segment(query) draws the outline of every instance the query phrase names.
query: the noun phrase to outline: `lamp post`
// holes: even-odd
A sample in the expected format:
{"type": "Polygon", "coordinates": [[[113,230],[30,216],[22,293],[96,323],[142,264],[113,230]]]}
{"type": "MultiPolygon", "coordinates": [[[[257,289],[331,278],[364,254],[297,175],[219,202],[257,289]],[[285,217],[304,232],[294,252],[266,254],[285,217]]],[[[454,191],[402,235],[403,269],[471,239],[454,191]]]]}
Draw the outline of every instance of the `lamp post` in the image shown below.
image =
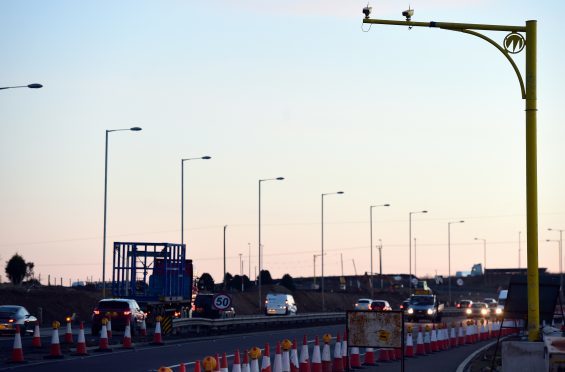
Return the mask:
{"type": "Polygon", "coordinates": [[[184,163],[185,161],[196,160],[208,160],[212,158],[209,156],[203,156],[201,157],[189,158],[185,158],[181,159],[181,244],[184,244],[184,163]]]}
{"type": "Polygon", "coordinates": [[[555,231],[559,232],[559,250],[560,260],[559,264],[560,270],[560,288],[561,300],[563,304],[563,278],[562,261],[563,263],[562,254],[562,235],[565,230],[561,229],[557,229],[549,228],[546,230],[551,231],[555,231]]]}
{"type": "Polygon", "coordinates": [[[465,222],[461,219],[460,221],[448,222],[448,290],[449,296],[448,294],[449,300],[449,306],[453,305],[452,304],[451,287],[451,239],[450,228],[452,224],[463,223],[465,222]]]}
{"type": "Polygon", "coordinates": [[[224,290],[227,290],[226,271],[226,231],[228,226],[226,225],[224,225],[223,230],[223,282],[224,290]]]}
{"type": "Polygon", "coordinates": [[[412,263],[411,258],[412,260],[412,216],[413,214],[424,213],[424,214],[429,212],[427,210],[423,210],[421,211],[409,212],[409,289],[410,295],[412,292],[412,263]]]}
{"type": "Polygon", "coordinates": [[[261,183],[269,181],[280,181],[284,180],[284,177],[276,177],[278,178],[262,179],[258,179],[258,275],[257,280],[258,286],[259,312],[261,312],[262,305],[261,282],[262,257],[261,232],[261,183]]]}
{"type": "Polygon", "coordinates": [[[43,87],[44,86],[42,84],[34,83],[31,84],[26,85],[18,86],[0,87],[0,90],[10,89],[21,88],[25,88],[38,89],[43,87]]]}
{"type": "Polygon", "coordinates": [[[321,283],[322,305],[322,311],[325,312],[325,298],[324,275],[324,197],[328,195],[340,195],[345,193],[342,190],[337,192],[327,193],[321,193],[321,283]]]}
{"type": "Polygon", "coordinates": [[[106,130],[105,139],[105,166],[104,189],[104,198],[103,231],[103,246],[102,269],[102,294],[103,298],[106,297],[106,282],[105,278],[106,246],[107,208],[107,189],[108,167],[108,143],[109,133],[113,132],[124,131],[140,131],[143,129],[139,127],[133,127],[129,128],[121,129],[106,130]]]}
{"type": "Polygon", "coordinates": [[[316,258],[322,256],[319,254],[314,254],[313,257],[313,288],[315,291],[316,287],[316,258]]]}
{"type": "MultiPolygon", "coordinates": [[[[375,297],[374,296],[374,292],[373,271],[373,223],[372,212],[373,208],[380,207],[388,207],[391,205],[389,204],[384,204],[380,205],[374,205],[370,206],[370,280],[371,298],[375,297]]],[[[382,271],[381,274],[382,276],[382,271]]]]}
{"type": "Polygon", "coordinates": [[[484,280],[486,284],[486,261],[487,263],[486,256],[486,239],[482,238],[479,238],[475,237],[474,240],[479,240],[483,241],[484,259],[483,268],[484,280]]]}
{"type": "Polygon", "coordinates": [[[371,8],[367,6],[363,11],[365,15],[363,23],[372,24],[395,25],[413,27],[437,28],[464,33],[478,37],[486,41],[498,49],[511,64],[517,76],[521,92],[521,97],[525,100],[526,122],[526,187],[527,227],[528,319],[528,341],[537,341],[539,337],[540,318],[539,313],[539,283],[538,260],[538,216],[537,207],[538,203],[537,192],[537,122],[537,20],[529,20],[522,26],[493,25],[438,22],[413,22],[409,13],[405,14],[406,21],[370,19],[371,8]],[[519,70],[511,55],[520,52],[526,48],[525,65],[525,83],[519,70]],[[508,32],[501,46],[493,40],[477,31],[497,31],[508,32]]]}
{"type": "Polygon", "coordinates": [[[239,253],[240,263],[240,269],[241,287],[241,292],[245,291],[244,290],[243,269],[243,262],[242,258],[243,254],[241,253],[239,253]]]}
{"type": "Polygon", "coordinates": [[[382,266],[382,247],[383,249],[382,241],[383,240],[379,239],[379,244],[378,248],[379,252],[379,266],[380,282],[380,286],[381,290],[383,289],[384,285],[383,281],[382,266]]]}

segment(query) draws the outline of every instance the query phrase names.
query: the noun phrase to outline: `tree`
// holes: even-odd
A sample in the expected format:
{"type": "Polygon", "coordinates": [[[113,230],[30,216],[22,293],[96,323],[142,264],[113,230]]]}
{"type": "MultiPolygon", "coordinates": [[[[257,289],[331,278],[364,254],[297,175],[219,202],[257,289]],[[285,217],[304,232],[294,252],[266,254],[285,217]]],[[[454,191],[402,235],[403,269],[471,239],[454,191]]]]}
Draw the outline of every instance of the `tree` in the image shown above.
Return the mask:
{"type": "Polygon", "coordinates": [[[228,271],[225,275],[223,284],[225,289],[227,289],[231,287],[231,283],[234,277],[228,271]]]}
{"type": "Polygon", "coordinates": [[[240,275],[235,275],[231,281],[230,284],[229,288],[233,290],[240,291],[242,291],[243,279],[240,275]]]}
{"type": "Polygon", "coordinates": [[[208,273],[203,273],[199,279],[198,284],[198,289],[201,290],[213,291],[214,289],[214,284],[215,286],[214,280],[210,274],[208,273]]]}
{"type": "Polygon", "coordinates": [[[279,284],[282,286],[283,286],[292,291],[294,291],[296,288],[294,281],[294,279],[289,274],[285,274],[281,279],[279,284]]]}
{"type": "Polygon", "coordinates": [[[8,278],[14,285],[20,285],[24,278],[29,278],[33,277],[34,263],[30,262],[26,262],[23,257],[16,253],[10,260],[6,262],[5,273],[7,274],[8,278]]]}
{"type": "Polygon", "coordinates": [[[269,271],[267,270],[261,270],[260,274],[261,282],[262,285],[268,285],[273,284],[273,280],[269,271]]]}

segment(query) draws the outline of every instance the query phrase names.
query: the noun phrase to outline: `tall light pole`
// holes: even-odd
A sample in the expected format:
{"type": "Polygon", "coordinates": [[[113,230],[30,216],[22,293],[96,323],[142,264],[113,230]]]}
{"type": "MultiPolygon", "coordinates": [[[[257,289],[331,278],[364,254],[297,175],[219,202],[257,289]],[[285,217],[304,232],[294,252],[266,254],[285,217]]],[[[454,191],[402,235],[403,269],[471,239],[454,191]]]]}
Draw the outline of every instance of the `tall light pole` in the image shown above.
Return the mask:
{"type": "Polygon", "coordinates": [[[383,249],[382,241],[383,240],[379,239],[379,244],[378,248],[379,252],[379,266],[380,282],[380,286],[381,290],[383,289],[384,285],[383,281],[382,264],[382,247],[383,249]]]}
{"type": "Polygon", "coordinates": [[[34,83],[26,85],[18,86],[0,87],[0,90],[10,89],[21,88],[28,88],[35,89],[42,88],[43,86],[42,84],[34,83]]]}
{"type": "Polygon", "coordinates": [[[241,253],[239,253],[240,263],[240,268],[241,286],[241,292],[245,291],[244,290],[243,269],[243,262],[242,258],[243,254],[241,253]]]}
{"type": "Polygon", "coordinates": [[[563,278],[562,261],[563,263],[562,254],[562,235],[565,230],[561,229],[557,229],[549,228],[546,230],[551,231],[555,231],[559,232],[559,245],[560,265],[560,286],[561,300],[563,303],[563,278]]]}
{"type": "Polygon", "coordinates": [[[185,161],[196,160],[208,160],[212,158],[209,156],[203,156],[201,157],[189,158],[185,158],[181,159],[181,244],[184,244],[184,163],[185,161]]]}
{"type": "Polygon", "coordinates": [[[451,236],[450,229],[452,224],[463,223],[465,222],[462,220],[458,221],[448,222],[448,282],[449,302],[449,306],[452,306],[451,285],[451,236]]]}
{"type": "Polygon", "coordinates": [[[525,25],[517,26],[436,22],[415,22],[411,21],[412,14],[405,14],[406,20],[392,20],[370,19],[371,8],[367,6],[363,10],[365,17],[362,23],[415,27],[438,28],[451,31],[455,31],[478,37],[489,43],[498,49],[513,67],[519,82],[521,93],[521,98],[525,100],[526,123],[525,127],[526,151],[526,196],[527,218],[527,268],[528,278],[527,282],[528,292],[528,341],[537,341],[539,337],[540,316],[539,311],[538,230],[537,162],[537,20],[526,20],[525,25]],[[521,72],[511,56],[525,50],[525,85],[521,72]],[[495,31],[508,33],[504,39],[501,45],[478,31],[495,31]]]}
{"type": "Polygon", "coordinates": [[[413,238],[414,244],[414,276],[417,277],[417,241],[416,237],[413,238]]]}
{"type": "Polygon", "coordinates": [[[251,281],[251,257],[251,243],[248,243],[248,277],[251,281]]]}
{"type": "Polygon", "coordinates": [[[486,239],[482,238],[479,238],[475,237],[474,240],[479,240],[483,241],[484,258],[483,269],[484,280],[486,284],[486,261],[487,263],[486,256],[486,239]]]}
{"type": "Polygon", "coordinates": [[[276,177],[278,178],[262,179],[258,179],[258,276],[257,280],[258,286],[259,312],[261,312],[263,301],[262,303],[261,282],[262,258],[261,231],[261,186],[262,182],[273,181],[280,181],[284,180],[284,177],[276,177]]]}
{"type": "Polygon", "coordinates": [[[429,212],[426,210],[421,210],[423,211],[419,211],[409,212],[409,289],[410,295],[412,292],[412,216],[413,214],[424,213],[424,214],[429,212]]]}
{"type": "Polygon", "coordinates": [[[313,257],[313,289],[316,289],[316,258],[322,256],[319,254],[314,254],[313,257]]]}
{"type": "Polygon", "coordinates": [[[223,278],[224,290],[227,290],[226,271],[226,231],[228,226],[226,225],[224,225],[223,230],[223,278]]]}
{"type": "Polygon", "coordinates": [[[519,239],[518,244],[519,242],[518,257],[518,268],[521,269],[521,231],[519,231],[519,239]]]}
{"type": "Polygon", "coordinates": [[[345,193],[342,190],[337,192],[327,193],[321,193],[321,283],[322,305],[322,311],[325,312],[325,298],[324,275],[324,197],[328,195],[340,195],[345,193]]]}
{"type": "Polygon", "coordinates": [[[106,297],[106,282],[105,278],[106,246],[107,208],[107,189],[108,167],[108,143],[109,133],[113,132],[124,131],[140,131],[143,129],[139,127],[133,127],[129,128],[121,129],[106,130],[105,139],[105,166],[104,189],[104,207],[103,230],[103,242],[102,277],[102,294],[103,298],[106,297]]]}
{"type": "Polygon", "coordinates": [[[371,298],[375,297],[374,296],[374,292],[373,271],[373,223],[372,212],[373,208],[380,207],[388,207],[391,205],[387,203],[388,204],[376,205],[371,205],[370,208],[370,280],[371,298]]]}

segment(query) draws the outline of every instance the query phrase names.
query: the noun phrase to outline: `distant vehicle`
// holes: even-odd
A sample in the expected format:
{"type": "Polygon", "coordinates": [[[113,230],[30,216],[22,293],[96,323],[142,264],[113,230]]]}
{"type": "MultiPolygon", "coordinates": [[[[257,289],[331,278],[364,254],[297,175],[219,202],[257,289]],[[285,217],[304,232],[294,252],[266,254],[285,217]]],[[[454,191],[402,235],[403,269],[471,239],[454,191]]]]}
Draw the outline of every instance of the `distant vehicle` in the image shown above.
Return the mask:
{"type": "Polygon", "coordinates": [[[77,282],[73,282],[71,286],[74,287],[84,287],[86,286],[86,282],[82,281],[75,281],[77,282]]]}
{"type": "Polygon", "coordinates": [[[367,299],[361,298],[363,299],[358,299],[358,300],[355,304],[355,310],[370,310],[370,308],[372,301],[371,299],[367,299]]]}
{"type": "Polygon", "coordinates": [[[403,311],[406,311],[407,310],[409,305],[410,299],[407,299],[405,300],[400,304],[399,309],[403,311]]]}
{"type": "Polygon", "coordinates": [[[472,300],[460,300],[456,305],[456,307],[460,309],[464,309],[468,308],[472,306],[473,302],[472,300]]]}
{"type": "Polygon", "coordinates": [[[434,322],[440,322],[442,318],[444,307],[439,301],[435,295],[411,295],[408,308],[406,312],[406,317],[408,321],[418,321],[422,319],[434,322]]]}
{"type": "Polygon", "coordinates": [[[489,308],[494,309],[497,307],[498,303],[494,298],[485,298],[484,297],[483,302],[487,304],[489,308]]]}
{"type": "Polygon", "coordinates": [[[486,303],[482,302],[474,302],[472,305],[465,310],[465,315],[466,313],[467,318],[486,318],[490,317],[491,312],[489,307],[486,303]]]}
{"type": "Polygon", "coordinates": [[[414,293],[414,294],[419,295],[432,295],[433,293],[431,289],[429,287],[427,283],[427,281],[418,281],[415,286],[414,293]]]}
{"type": "Polygon", "coordinates": [[[112,330],[124,331],[129,320],[131,334],[133,336],[138,328],[146,317],[146,314],[141,310],[139,305],[135,300],[129,299],[124,299],[115,298],[111,299],[105,299],[101,300],[93,311],[92,318],[92,324],[91,329],[92,335],[99,335],[102,325],[102,319],[105,318],[112,321],[112,330]]]}
{"type": "Polygon", "coordinates": [[[495,315],[500,318],[502,318],[504,313],[504,308],[507,298],[508,294],[508,290],[502,290],[499,292],[498,303],[498,304],[495,310],[495,315]]]}
{"type": "Polygon", "coordinates": [[[265,315],[295,315],[297,312],[297,307],[294,299],[292,295],[286,294],[273,294],[271,293],[267,295],[265,303],[265,315]]]}
{"type": "Polygon", "coordinates": [[[388,302],[389,301],[379,300],[373,300],[371,304],[370,309],[373,311],[392,311],[392,308],[388,302]]]}
{"type": "Polygon", "coordinates": [[[0,308],[0,334],[14,334],[16,331],[17,325],[19,325],[21,335],[29,334],[33,334],[35,326],[38,322],[37,318],[30,314],[25,307],[17,305],[2,305],[0,308]]]}
{"type": "Polygon", "coordinates": [[[194,304],[194,308],[192,312],[192,318],[209,318],[213,319],[224,318],[231,318],[235,317],[235,310],[233,305],[226,309],[218,309],[214,306],[213,302],[215,294],[211,293],[200,293],[195,297],[194,304]]]}

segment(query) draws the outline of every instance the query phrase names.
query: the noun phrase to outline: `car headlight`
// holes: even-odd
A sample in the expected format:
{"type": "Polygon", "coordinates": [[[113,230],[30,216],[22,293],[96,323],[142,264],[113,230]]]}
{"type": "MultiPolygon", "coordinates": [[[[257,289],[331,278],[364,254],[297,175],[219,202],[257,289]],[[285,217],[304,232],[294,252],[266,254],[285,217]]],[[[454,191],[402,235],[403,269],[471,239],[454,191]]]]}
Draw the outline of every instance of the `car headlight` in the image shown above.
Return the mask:
{"type": "Polygon", "coordinates": [[[411,308],[410,308],[407,310],[408,314],[413,314],[414,310],[411,308]]]}
{"type": "Polygon", "coordinates": [[[433,309],[428,309],[427,312],[428,315],[432,315],[434,311],[433,309]]]}
{"type": "Polygon", "coordinates": [[[502,309],[501,308],[497,308],[495,311],[496,314],[502,314],[502,309]]]}
{"type": "Polygon", "coordinates": [[[481,313],[482,315],[486,315],[487,314],[487,310],[485,309],[481,309],[481,313]]]}
{"type": "Polygon", "coordinates": [[[472,310],[470,309],[466,309],[466,313],[468,314],[472,314],[472,310]]]}

